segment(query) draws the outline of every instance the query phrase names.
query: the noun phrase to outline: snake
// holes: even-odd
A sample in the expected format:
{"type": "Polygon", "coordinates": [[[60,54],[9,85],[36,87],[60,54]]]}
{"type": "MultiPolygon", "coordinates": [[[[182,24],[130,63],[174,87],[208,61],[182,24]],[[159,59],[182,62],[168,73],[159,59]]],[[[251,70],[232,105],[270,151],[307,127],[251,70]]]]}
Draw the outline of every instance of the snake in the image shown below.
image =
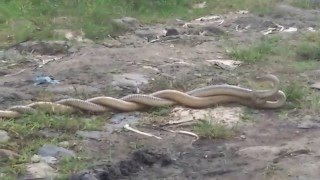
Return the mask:
{"type": "Polygon", "coordinates": [[[135,111],[149,107],[159,107],[176,105],[178,104],[186,107],[195,108],[204,108],[216,105],[221,105],[229,103],[237,103],[246,106],[257,108],[263,108],[270,109],[279,108],[285,104],[286,100],[286,96],[284,92],[279,89],[280,81],[276,76],[269,74],[255,78],[258,81],[267,81],[272,84],[273,88],[269,90],[253,90],[237,86],[225,84],[223,85],[211,85],[186,92],[182,92],[177,90],[162,90],[149,94],[130,94],[119,99],[106,96],[100,96],[84,100],[73,98],[64,99],[54,102],[36,102],[26,105],[21,105],[9,107],[7,110],[0,110],[0,118],[15,118],[19,117],[23,114],[34,113],[39,110],[57,113],[74,113],[80,111],[95,113],[100,113],[108,111],[111,109],[121,111],[135,111]]]}

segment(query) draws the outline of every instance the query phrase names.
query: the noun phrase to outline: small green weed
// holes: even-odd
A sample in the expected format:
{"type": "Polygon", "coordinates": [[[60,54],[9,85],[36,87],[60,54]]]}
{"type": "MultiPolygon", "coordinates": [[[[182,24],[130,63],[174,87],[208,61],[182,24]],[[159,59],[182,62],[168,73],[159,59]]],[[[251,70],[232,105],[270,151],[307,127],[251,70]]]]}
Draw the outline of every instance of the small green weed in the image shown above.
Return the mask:
{"type": "Polygon", "coordinates": [[[61,175],[57,178],[63,180],[61,179],[67,178],[67,180],[70,175],[71,174],[84,169],[88,168],[91,164],[86,160],[82,158],[78,157],[77,158],[71,157],[68,157],[61,159],[58,164],[58,170],[60,174],[61,175]]]}
{"type": "Polygon", "coordinates": [[[297,47],[296,51],[297,59],[302,60],[320,60],[320,43],[315,43],[303,42],[297,47]]]}
{"type": "Polygon", "coordinates": [[[291,5],[299,8],[308,9],[314,8],[314,6],[315,4],[310,1],[312,0],[287,0],[291,5]]]}
{"type": "Polygon", "coordinates": [[[219,124],[213,124],[207,121],[204,120],[199,122],[194,126],[194,131],[200,136],[198,137],[213,139],[223,139],[228,138],[231,134],[229,130],[223,125],[219,124]]]}
{"type": "Polygon", "coordinates": [[[317,66],[317,62],[315,61],[295,61],[294,63],[294,67],[296,71],[301,72],[303,72],[307,70],[311,70],[317,67],[316,64],[317,66]]]}
{"type": "Polygon", "coordinates": [[[172,110],[172,107],[168,106],[163,106],[165,107],[152,107],[151,110],[150,109],[152,115],[159,116],[165,116],[169,115],[172,110]]]}
{"type": "Polygon", "coordinates": [[[288,101],[295,104],[299,105],[303,100],[303,99],[306,94],[306,88],[296,83],[291,83],[285,87],[284,90],[285,93],[287,97],[287,101],[288,101]]]}
{"type": "Polygon", "coordinates": [[[241,60],[247,62],[254,62],[262,60],[265,60],[267,56],[272,55],[276,53],[276,48],[278,43],[280,39],[278,38],[264,38],[260,43],[253,45],[249,47],[238,47],[233,49],[229,54],[232,57],[238,60],[241,60]]]}
{"type": "Polygon", "coordinates": [[[87,129],[90,130],[97,129],[101,129],[103,121],[98,119],[94,120],[86,119],[74,116],[60,115],[51,115],[43,113],[35,113],[37,114],[26,115],[20,119],[12,120],[0,121],[0,126],[7,131],[16,134],[20,136],[25,136],[36,133],[40,130],[45,129],[52,129],[61,132],[69,133],[73,133],[79,130],[87,129]]]}
{"type": "Polygon", "coordinates": [[[241,118],[243,120],[241,121],[248,122],[253,120],[252,115],[252,109],[250,108],[245,108],[244,112],[241,118]]]}
{"type": "Polygon", "coordinates": [[[278,176],[282,176],[286,173],[282,172],[284,171],[284,169],[275,164],[269,164],[265,169],[263,175],[264,175],[264,179],[276,179],[281,178],[278,176]]]}

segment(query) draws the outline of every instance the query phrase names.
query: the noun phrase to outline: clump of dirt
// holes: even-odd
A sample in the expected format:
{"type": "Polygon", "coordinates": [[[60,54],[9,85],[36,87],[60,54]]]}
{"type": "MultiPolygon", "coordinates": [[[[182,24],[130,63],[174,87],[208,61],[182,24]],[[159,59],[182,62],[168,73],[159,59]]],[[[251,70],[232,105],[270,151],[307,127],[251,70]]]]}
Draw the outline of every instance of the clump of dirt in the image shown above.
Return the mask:
{"type": "Polygon", "coordinates": [[[145,167],[151,166],[157,163],[158,163],[162,166],[167,166],[171,164],[172,163],[172,159],[166,154],[157,153],[150,150],[144,149],[146,150],[138,150],[133,153],[127,160],[123,160],[119,162],[112,165],[111,164],[99,166],[94,168],[90,170],[84,171],[74,174],[69,178],[72,180],[81,180],[88,179],[90,176],[90,179],[105,180],[112,180],[122,178],[138,172],[145,167]]]}

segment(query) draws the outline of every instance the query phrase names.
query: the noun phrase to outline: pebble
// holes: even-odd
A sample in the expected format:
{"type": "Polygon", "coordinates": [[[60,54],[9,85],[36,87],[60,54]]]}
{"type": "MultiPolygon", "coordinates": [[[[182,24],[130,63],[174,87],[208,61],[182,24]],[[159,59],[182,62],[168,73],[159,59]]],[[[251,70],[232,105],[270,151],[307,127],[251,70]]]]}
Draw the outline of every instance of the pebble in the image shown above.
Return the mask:
{"type": "Polygon", "coordinates": [[[62,156],[63,157],[75,157],[76,155],[73,151],[66,149],[62,147],[60,147],[50,144],[44,144],[38,151],[38,155],[43,156],[41,157],[46,157],[48,156],[57,158],[62,156]]]}
{"type": "Polygon", "coordinates": [[[20,157],[18,156],[20,155],[15,152],[10,150],[4,149],[0,149],[0,162],[4,160],[16,157],[20,157]]]}
{"type": "Polygon", "coordinates": [[[314,122],[310,120],[306,120],[302,122],[297,125],[298,128],[303,129],[307,129],[320,128],[320,123],[314,122]]]}
{"type": "Polygon", "coordinates": [[[81,137],[90,139],[101,140],[102,136],[103,136],[103,132],[99,131],[80,131],[76,132],[77,135],[81,137]]]}
{"type": "Polygon", "coordinates": [[[27,174],[25,175],[23,179],[53,179],[58,175],[52,167],[47,164],[43,162],[40,162],[38,163],[27,164],[26,166],[27,174]]]}
{"type": "Polygon", "coordinates": [[[7,132],[3,130],[0,130],[0,143],[4,143],[8,142],[10,138],[7,132]]]}

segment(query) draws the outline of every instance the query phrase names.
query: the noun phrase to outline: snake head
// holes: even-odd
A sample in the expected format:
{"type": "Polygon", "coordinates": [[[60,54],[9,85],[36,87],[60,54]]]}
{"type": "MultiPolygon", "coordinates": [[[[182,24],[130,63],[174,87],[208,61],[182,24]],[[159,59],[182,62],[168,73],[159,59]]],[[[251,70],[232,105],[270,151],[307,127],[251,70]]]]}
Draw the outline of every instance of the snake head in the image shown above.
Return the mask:
{"type": "Polygon", "coordinates": [[[264,98],[269,97],[274,95],[278,92],[280,84],[280,82],[278,78],[274,75],[270,74],[265,75],[256,77],[255,76],[256,81],[262,82],[263,81],[268,81],[272,84],[273,88],[269,90],[254,90],[253,93],[255,97],[260,98],[264,98]]]}

